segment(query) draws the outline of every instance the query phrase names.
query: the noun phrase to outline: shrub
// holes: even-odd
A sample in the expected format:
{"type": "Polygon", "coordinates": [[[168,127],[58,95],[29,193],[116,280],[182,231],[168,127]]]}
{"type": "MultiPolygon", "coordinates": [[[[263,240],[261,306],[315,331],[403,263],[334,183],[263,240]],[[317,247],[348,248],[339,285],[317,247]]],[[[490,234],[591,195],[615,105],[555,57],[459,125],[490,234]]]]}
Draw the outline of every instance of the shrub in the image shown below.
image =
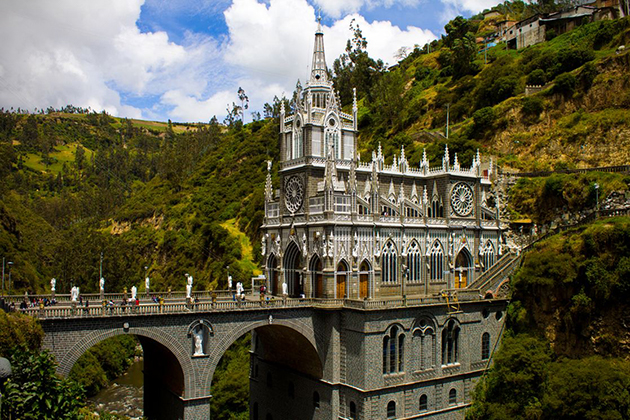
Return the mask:
{"type": "Polygon", "coordinates": [[[542,112],[544,108],[543,100],[538,96],[532,96],[524,98],[523,102],[522,113],[527,117],[538,117],[542,112]]]}
{"type": "Polygon", "coordinates": [[[494,111],[492,107],[486,107],[478,110],[474,112],[473,116],[474,124],[475,131],[482,132],[492,127],[495,116],[494,111]]]}
{"type": "Polygon", "coordinates": [[[553,92],[558,94],[567,95],[572,95],[575,90],[576,82],[576,78],[570,73],[564,73],[555,78],[554,83],[553,92]]]}
{"type": "Polygon", "coordinates": [[[527,85],[538,85],[543,86],[546,82],[546,77],[545,72],[541,69],[537,69],[533,71],[527,76],[527,77],[526,81],[527,85]]]}

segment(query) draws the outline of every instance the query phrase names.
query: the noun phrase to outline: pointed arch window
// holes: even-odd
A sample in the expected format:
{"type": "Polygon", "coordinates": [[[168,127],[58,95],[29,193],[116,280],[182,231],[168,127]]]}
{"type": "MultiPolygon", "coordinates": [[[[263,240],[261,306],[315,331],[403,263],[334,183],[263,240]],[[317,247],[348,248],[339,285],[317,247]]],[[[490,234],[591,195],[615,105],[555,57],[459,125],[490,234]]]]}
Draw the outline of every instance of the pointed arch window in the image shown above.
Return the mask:
{"type": "Polygon", "coordinates": [[[439,241],[435,241],[432,247],[430,255],[430,279],[433,281],[441,281],[444,275],[443,271],[444,261],[444,254],[442,246],[439,241]]]}
{"type": "Polygon", "coordinates": [[[417,242],[414,241],[410,246],[407,252],[407,266],[409,271],[409,275],[407,281],[417,283],[421,282],[421,257],[420,248],[417,242]]]}
{"type": "Polygon", "coordinates": [[[303,156],[303,132],[300,121],[298,120],[293,131],[293,140],[292,155],[292,159],[296,159],[303,156]]]}
{"type": "Polygon", "coordinates": [[[458,363],[458,354],[459,336],[460,328],[452,318],[442,332],[442,364],[445,365],[451,364],[458,363]]]}
{"type": "Polygon", "coordinates": [[[443,218],[444,216],[444,211],[442,201],[437,195],[433,195],[431,205],[428,210],[428,216],[431,218],[443,218]]]}
{"type": "Polygon", "coordinates": [[[390,240],[385,246],[382,253],[382,277],[384,283],[397,283],[397,253],[393,243],[390,240]]]}
{"type": "Polygon", "coordinates": [[[494,265],[495,261],[495,253],[493,244],[489,241],[488,240],[482,252],[483,267],[483,271],[487,270],[494,265]]]}
{"type": "Polygon", "coordinates": [[[395,325],[390,328],[389,333],[384,336],[383,341],[383,374],[390,374],[402,372],[404,371],[404,356],[405,336],[404,331],[395,325]]]}
{"type": "Polygon", "coordinates": [[[329,152],[329,148],[332,147],[334,148],[334,155],[333,155],[335,159],[342,159],[342,154],[340,140],[340,133],[337,121],[332,117],[328,119],[327,125],[325,129],[325,139],[324,146],[325,156],[327,157],[329,152]]]}
{"type": "Polygon", "coordinates": [[[435,334],[434,329],[430,323],[425,320],[420,322],[420,327],[414,331],[414,351],[418,352],[419,356],[417,359],[418,363],[417,368],[420,370],[424,370],[433,368],[435,364],[434,360],[435,358],[435,334]]]}

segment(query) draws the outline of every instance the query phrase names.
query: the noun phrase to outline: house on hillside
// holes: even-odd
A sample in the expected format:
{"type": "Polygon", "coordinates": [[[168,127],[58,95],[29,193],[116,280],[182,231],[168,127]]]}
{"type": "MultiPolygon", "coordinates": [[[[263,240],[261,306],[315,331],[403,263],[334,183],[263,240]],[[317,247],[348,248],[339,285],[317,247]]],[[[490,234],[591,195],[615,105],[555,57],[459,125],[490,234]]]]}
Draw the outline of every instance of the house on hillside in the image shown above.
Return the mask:
{"type": "Polygon", "coordinates": [[[501,40],[505,41],[509,49],[521,49],[545,41],[552,33],[556,36],[568,32],[585,23],[601,20],[615,19],[624,14],[619,0],[597,0],[592,1],[557,12],[548,14],[539,14],[518,22],[510,27],[500,26],[499,36],[501,40]]]}

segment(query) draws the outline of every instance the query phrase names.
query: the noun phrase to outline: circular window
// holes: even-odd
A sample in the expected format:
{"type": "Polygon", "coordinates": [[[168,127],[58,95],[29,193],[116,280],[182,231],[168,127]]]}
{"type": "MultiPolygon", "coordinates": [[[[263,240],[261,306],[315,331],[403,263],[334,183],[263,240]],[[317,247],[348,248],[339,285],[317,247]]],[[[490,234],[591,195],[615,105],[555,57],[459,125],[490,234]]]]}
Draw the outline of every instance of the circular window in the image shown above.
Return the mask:
{"type": "Polygon", "coordinates": [[[303,200],[304,187],[301,179],[297,176],[292,176],[286,181],[285,192],[285,203],[286,207],[289,212],[294,213],[301,208],[303,200]]]}
{"type": "Polygon", "coordinates": [[[452,190],[451,195],[451,205],[455,213],[459,216],[463,217],[468,216],[472,213],[473,207],[473,192],[471,187],[463,182],[458,182],[460,183],[455,184],[452,190]]]}

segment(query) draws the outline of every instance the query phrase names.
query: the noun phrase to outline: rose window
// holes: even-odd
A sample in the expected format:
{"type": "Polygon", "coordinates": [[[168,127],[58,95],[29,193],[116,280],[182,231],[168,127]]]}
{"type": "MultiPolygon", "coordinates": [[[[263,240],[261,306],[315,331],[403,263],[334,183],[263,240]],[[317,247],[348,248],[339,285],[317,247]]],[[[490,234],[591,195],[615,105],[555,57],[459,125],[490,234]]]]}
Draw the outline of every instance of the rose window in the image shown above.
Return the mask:
{"type": "Polygon", "coordinates": [[[303,186],[302,181],[298,176],[292,176],[286,181],[285,194],[285,203],[286,207],[289,212],[294,213],[298,211],[302,206],[304,190],[303,186]]]}
{"type": "Polygon", "coordinates": [[[452,190],[451,195],[451,204],[452,208],[457,215],[463,217],[468,216],[472,213],[473,207],[473,193],[472,188],[468,185],[464,183],[460,182],[455,185],[452,190]]]}

